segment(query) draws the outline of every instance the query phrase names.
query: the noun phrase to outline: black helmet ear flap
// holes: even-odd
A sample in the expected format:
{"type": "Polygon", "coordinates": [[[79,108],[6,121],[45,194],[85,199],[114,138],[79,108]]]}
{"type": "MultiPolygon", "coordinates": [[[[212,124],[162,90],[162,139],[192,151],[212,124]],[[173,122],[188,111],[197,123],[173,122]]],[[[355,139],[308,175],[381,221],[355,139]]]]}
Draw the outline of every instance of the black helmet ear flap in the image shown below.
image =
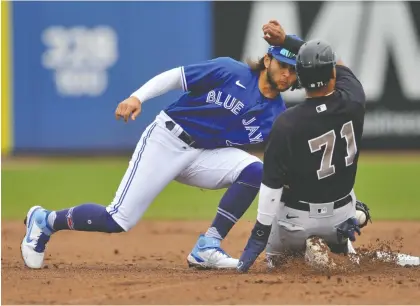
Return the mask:
{"type": "Polygon", "coordinates": [[[298,76],[296,80],[291,87],[291,89],[289,90],[293,91],[298,89],[302,89],[302,87],[300,83],[298,76]]]}

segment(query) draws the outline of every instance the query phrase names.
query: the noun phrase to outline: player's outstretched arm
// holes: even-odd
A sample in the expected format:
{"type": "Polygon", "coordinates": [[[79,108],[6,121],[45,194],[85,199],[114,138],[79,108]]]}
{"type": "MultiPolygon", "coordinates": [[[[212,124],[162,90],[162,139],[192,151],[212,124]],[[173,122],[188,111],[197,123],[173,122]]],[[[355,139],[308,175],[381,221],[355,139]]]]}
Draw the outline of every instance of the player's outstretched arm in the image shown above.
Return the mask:
{"type": "Polygon", "coordinates": [[[285,121],[281,114],[276,120],[270,133],[265,152],[264,153],[264,169],[263,178],[259,193],[258,210],[257,219],[246,246],[239,260],[237,271],[246,273],[258,257],[265,249],[271,232],[271,227],[277,212],[280,208],[280,202],[286,178],[288,155],[288,138],[287,129],[284,125],[285,121]]]}
{"type": "Polygon", "coordinates": [[[141,102],[138,98],[134,97],[130,97],[119,103],[116,109],[115,114],[117,121],[121,118],[126,122],[127,122],[131,115],[131,120],[135,120],[138,115],[140,114],[141,110],[141,102]]]}
{"type": "Polygon", "coordinates": [[[131,96],[120,103],[115,111],[116,119],[123,118],[126,123],[130,117],[134,121],[141,111],[141,105],[146,101],[159,96],[168,92],[171,90],[179,89],[183,89],[183,80],[182,82],[183,75],[182,68],[178,67],[167,71],[160,74],[151,79],[141,87],[133,93],[132,92],[131,96]]]}
{"type": "Polygon", "coordinates": [[[282,188],[278,189],[273,189],[263,184],[261,184],[259,196],[258,209],[258,214],[257,219],[246,246],[239,260],[237,268],[238,272],[247,272],[254,263],[258,257],[265,249],[271,232],[272,223],[278,209],[282,193],[282,188]]]}
{"type": "Polygon", "coordinates": [[[264,34],[263,38],[271,45],[276,46],[281,46],[292,52],[296,54],[298,53],[300,48],[305,42],[299,38],[295,35],[287,35],[285,31],[281,25],[277,20],[271,20],[266,24],[264,24],[262,29],[264,34]]]}
{"type": "MultiPolygon", "coordinates": [[[[270,44],[276,46],[282,46],[292,52],[298,54],[300,47],[306,42],[299,39],[293,35],[287,35],[280,23],[276,20],[270,20],[268,23],[263,25],[264,39],[270,44]]],[[[340,66],[345,66],[344,62],[340,58],[336,64],[340,66]]]]}

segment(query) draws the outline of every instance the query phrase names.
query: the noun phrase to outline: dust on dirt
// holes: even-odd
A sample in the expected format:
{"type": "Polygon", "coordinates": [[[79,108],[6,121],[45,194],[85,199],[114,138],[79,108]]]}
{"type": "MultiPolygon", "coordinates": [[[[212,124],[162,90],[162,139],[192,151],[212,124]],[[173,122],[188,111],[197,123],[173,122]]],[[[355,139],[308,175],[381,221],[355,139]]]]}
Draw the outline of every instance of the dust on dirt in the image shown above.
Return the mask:
{"type": "MultiPolygon", "coordinates": [[[[292,259],[276,270],[268,270],[263,255],[248,274],[238,274],[233,271],[197,271],[187,267],[186,258],[201,231],[208,226],[208,222],[156,221],[141,221],[131,232],[118,234],[87,233],[63,231],[54,235],[48,245],[44,270],[31,270],[24,267],[20,254],[20,243],[25,231],[23,222],[4,222],[2,224],[2,304],[417,304],[420,300],[420,269],[399,267],[388,263],[371,263],[339,273],[323,273],[307,267],[301,260],[292,259]]],[[[367,251],[397,242],[403,245],[390,248],[409,254],[420,254],[420,222],[377,222],[366,227],[355,244],[356,248],[367,251]]],[[[253,222],[239,221],[222,245],[232,256],[238,257],[247,241],[253,222]]]]}

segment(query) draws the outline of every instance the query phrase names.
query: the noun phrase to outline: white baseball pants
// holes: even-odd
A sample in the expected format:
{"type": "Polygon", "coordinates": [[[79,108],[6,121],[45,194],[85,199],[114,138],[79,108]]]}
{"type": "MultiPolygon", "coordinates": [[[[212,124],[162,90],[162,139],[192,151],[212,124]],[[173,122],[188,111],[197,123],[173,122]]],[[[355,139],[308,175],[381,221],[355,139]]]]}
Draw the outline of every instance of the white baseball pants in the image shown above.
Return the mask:
{"type": "Polygon", "coordinates": [[[165,125],[165,121],[173,121],[163,110],[146,129],[140,139],[133,154],[128,167],[117,190],[114,200],[106,209],[116,222],[126,231],[133,227],[140,219],[158,194],[173,180],[192,186],[208,189],[219,189],[229,187],[237,178],[243,169],[255,162],[262,162],[257,157],[236,148],[224,148],[208,150],[204,149],[197,149],[190,147],[177,137],[182,132],[182,128],[178,125],[170,132],[165,125]]]}

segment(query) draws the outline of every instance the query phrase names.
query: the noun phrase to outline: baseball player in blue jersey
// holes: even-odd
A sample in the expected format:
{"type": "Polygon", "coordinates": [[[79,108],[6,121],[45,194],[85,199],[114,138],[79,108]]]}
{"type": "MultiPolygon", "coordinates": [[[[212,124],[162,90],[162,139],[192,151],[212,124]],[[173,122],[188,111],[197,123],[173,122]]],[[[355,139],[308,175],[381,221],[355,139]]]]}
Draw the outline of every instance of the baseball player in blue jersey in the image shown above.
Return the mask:
{"type": "Polygon", "coordinates": [[[116,119],[133,120],[140,114],[143,103],[171,90],[183,89],[184,93],[179,99],[160,112],[142,134],[111,204],[107,206],[87,203],[58,211],[50,211],[39,206],[32,207],[26,215],[26,234],[20,247],[25,264],[31,268],[42,268],[45,248],[52,234],[62,230],[68,230],[116,233],[127,231],[137,223],[157,195],[173,180],[192,186],[207,189],[228,188],[219,203],[215,218],[205,234],[200,235],[196,244],[187,258],[189,265],[195,267],[225,269],[236,268],[238,260],[230,257],[219,245],[234,225],[242,216],[254,200],[261,184],[263,168],[261,160],[236,147],[263,142],[269,133],[273,120],[286,108],[280,93],[295,85],[296,77],[294,69],[295,55],[281,47],[270,47],[266,55],[258,62],[248,65],[227,57],[217,58],[196,64],[175,68],[154,77],[117,106],[116,119]]]}

